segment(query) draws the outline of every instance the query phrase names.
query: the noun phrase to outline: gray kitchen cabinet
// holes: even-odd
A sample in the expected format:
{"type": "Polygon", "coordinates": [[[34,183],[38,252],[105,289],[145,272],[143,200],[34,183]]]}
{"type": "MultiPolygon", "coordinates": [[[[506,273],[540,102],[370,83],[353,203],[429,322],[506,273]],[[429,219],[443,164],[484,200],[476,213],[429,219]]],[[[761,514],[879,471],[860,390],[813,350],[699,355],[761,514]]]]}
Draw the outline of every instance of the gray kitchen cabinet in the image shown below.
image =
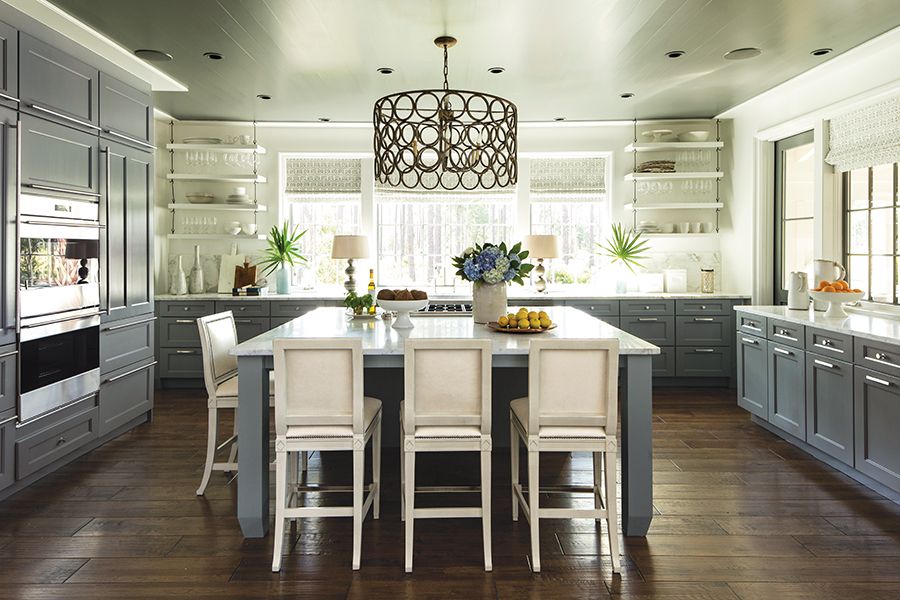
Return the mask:
{"type": "Polygon", "coordinates": [[[646,341],[659,346],[671,346],[675,344],[675,318],[662,316],[632,317],[624,315],[620,317],[620,328],[646,341]]]}
{"type": "Polygon", "coordinates": [[[17,254],[16,223],[16,210],[18,179],[17,150],[17,126],[18,116],[14,111],[0,107],[0,129],[2,129],[2,140],[0,140],[0,169],[2,169],[2,183],[0,209],[0,217],[2,221],[0,228],[0,280],[0,345],[16,343],[16,320],[17,302],[16,295],[18,288],[16,258],[17,254]]]}
{"type": "Polygon", "coordinates": [[[201,348],[160,348],[157,355],[160,379],[192,379],[203,380],[203,369],[201,348]]]}
{"type": "Polygon", "coordinates": [[[767,318],[744,313],[738,313],[737,320],[737,328],[740,332],[755,336],[766,337],[767,325],[767,318]]]}
{"type": "Polygon", "coordinates": [[[181,300],[177,301],[164,301],[158,303],[157,311],[158,317],[197,317],[215,314],[215,305],[213,301],[181,300]]]}
{"type": "Polygon", "coordinates": [[[106,143],[103,148],[104,160],[101,167],[103,185],[101,221],[106,227],[101,232],[101,245],[104,249],[106,268],[102,274],[107,312],[104,321],[113,321],[152,312],[153,278],[151,268],[153,262],[152,173],[152,155],[120,144],[106,143]]]}
{"type": "Polygon", "coordinates": [[[799,324],[775,319],[768,319],[767,324],[768,331],[767,334],[768,339],[777,343],[801,349],[805,348],[805,327],[799,324]]]}
{"type": "Polygon", "coordinates": [[[98,412],[96,395],[80,401],[72,404],[58,411],[25,424],[17,431],[16,450],[16,478],[21,479],[34,473],[98,438],[98,412]]]}
{"type": "Polygon", "coordinates": [[[854,342],[854,363],[860,366],[892,376],[900,376],[900,345],[894,345],[866,339],[856,338],[854,342]]]}
{"type": "Polygon", "coordinates": [[[155,346],[155,316],[143,316],[128,320],[102,324],[100,332],[100,368],[101,374],[107,374],[153,357],[155,346]]]}
{"type": "Polygon", "coordinates": [[[0,75],[0,103],[17,108],[18,100],[18,31],[13,27],[0,21],[0,67],[2,71],[0,75]]]}
{"type": "Polygon", "coordinates": [[[189,316],[181,318],[161,317],[158,322],[159,330],[159,343],[161,347],[190,348],[200,348],[200,342],[199,331],[197,323],[197,317],[189,316]]]}
{"type": "Polygon", "coordinates": [[[17,416],[14,410],[8,410],[10,411],[0,412],[0,490],[7,488],[15,482],[15,442],[16,434],[15,427],[17,416]]]}
{"type": "Polygon", "coordinates": [[[812,352],[828,357],[848,362],[853,362],[853,339],[851,335],[835,333],[828,331],[807,327],[806,330],[806,350],[812,352]]]}
{"type": "Polygon", "coordinates": [[[154,367],[157,361],[149,360],[137,366],[133,366],[111,373],[101,383],[99,394],[99,413],[98,432],[101,437],[111,432],[150,411],[153,407],[154,389],[154,367]]]}
{"type": "Polygon", "coordinates": [[[802,440],[806,439],[805,352],[780,342],[768,341],[768,422],[773,425],[802,440]]]}
{"type": "Polygon", "coordinates": [[[100,73],[99,80],[100,123],[102,130],[101,135],[109,139],[146,150],[152,150],[153,126],[153,110],[152,99],[149,89],[141,90],[126,84],[104,73],[100,73]]]}
{"type": "Polygon", "coordinates": [[[21,183],[24,193],[50,193],[68,192],[82,199],[100,199],[99,173],[99,151],[98,138],[94,135],[39,118],[27,115],[21,115],[21,183]]]}
{"type": "Polygon", "coordinates": [[[853,431],[854,425],[853,376],[853,364],[812,353],[806,354],[806,441],[812,446],[852,467],[854,459],[853,431]]]}
{"type": "Polygon", "coordinates": [[[0,347],[0,413],[15,409],[17,404],[17,393],[18,353],[15,345],[0,347]]]}
{"type": "Polygon", "coordinates": [[[264,301],[239,300],[233,301],[217,301],[215,304],[215,312],[218,313],[227,311],[231,311],[235,318],[246,317],[268,317],[270,313],[270,302],[264,301]]]}
{"type": "Polygon", "coordinates": [[[866,475],[896,491],[900,491],[900,436],[897,431],[900,420],[900,377],[886,374],[882,372],[856,366],[854,376],[854,444],[855,468],[866,475]]]}
{"type": "Polygon", "coordinates": [[[20,109],[30,113],[96,134],[100,131],[99,122],[99,71],[62,51],[27,34],[19,33],[19,77],[20,109]]]}
{"type": "Polygon", "coordinates": [[[618,300],[599,300],[583,301],[580,300],[576,301],[566,301],[565,304],[583,311],[599,319],[606,321],[605,317],[618,317],[620,309],[618,300]]]}
{"type": "Polygon", "coordinates": [[[676,344],[680,346],[726,346],[731,343],[732,333],[732,321],[730,316],[677,316],[675,323],[676,344]]]}
{"type": "Polygon", "coordinates": [[[675,354],[676,376],[681,377],[730,377],[732,372],[732,354],[728,346],[710,346],[708,347],[676,347],[675,354]]]}
{"type": "Polygon", "coordinates": [[[680,299],[675,301],[675,311],[677,315],[684,316],[704,316],[709,315],[732,316],[734,300],[719,298],[703,299],[680,299]]]}
{"type": "Polygon", "coordinates": [[[651,361],[652,369],[652,373],[654,377],[672,377],[676,375],[676,359],[675,348],[662,346],[660,349],[660,353],[656,355],[652,355],[651,361]]]}
{"type": "Polygon", "coordinates": [[[675,314],[674,300],[654,299],[649,300],[621,300],[619,305],[620,307],[620,316],[637,316],[654,315],[663,316],[675,314]]]}
{"type": "Polygon", "coordinates": [[[768,386],[768,357],[767,342],[763,339],[738,332],[736,347],[738,406],[758,417],[767,420],[769,411],[768,386]]]}

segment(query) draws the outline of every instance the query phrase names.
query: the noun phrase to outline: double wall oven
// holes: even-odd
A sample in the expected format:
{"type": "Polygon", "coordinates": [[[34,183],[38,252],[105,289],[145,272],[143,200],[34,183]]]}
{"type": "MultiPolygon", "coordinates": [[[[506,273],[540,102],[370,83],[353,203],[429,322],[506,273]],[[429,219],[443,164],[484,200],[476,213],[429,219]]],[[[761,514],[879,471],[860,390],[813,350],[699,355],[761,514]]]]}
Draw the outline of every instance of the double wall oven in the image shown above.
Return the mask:
{"type": "Polygon", "coordinates": [[[24,422],[47,413],[59,407],[95,394],[99,391],[100,262],[99,249],[100,244],[99,195],[32,185],[22,187],[18,205],[18,304],[20,347],[20,421],[24,422]]]}

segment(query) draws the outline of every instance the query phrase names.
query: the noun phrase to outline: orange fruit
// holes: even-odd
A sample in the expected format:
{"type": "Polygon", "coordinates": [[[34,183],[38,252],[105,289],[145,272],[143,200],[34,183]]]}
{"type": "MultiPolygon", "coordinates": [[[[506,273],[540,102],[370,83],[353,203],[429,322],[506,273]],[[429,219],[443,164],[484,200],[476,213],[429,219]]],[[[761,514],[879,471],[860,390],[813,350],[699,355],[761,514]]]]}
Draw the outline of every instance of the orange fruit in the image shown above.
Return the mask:
{"type": "Polygon", "coordinates": [[[823,287],[821,291],[826,292],[830,292],[832,293],[838,291],[831,285],[827,285],[823,287]]]}
{"type": "Polygon", "coordinates": [[[862,291],[863,290],[854,288],[854,289],[850,290],[855,293],[862,293],[862,291]]]}
{"type": "Polygon", "coordinates": [[[832,286],[834,286],[836,290],[844,290],[849,289],[849,287],[847,283],[841,280],[840,280],[833,282],[832,286]]]}
{"type": "Polygon", "coordinates": [[[817,287],[817,290],[820,291],[826,286],[830,285],[830,282],[826,280],[820,280],[817,287]]]}

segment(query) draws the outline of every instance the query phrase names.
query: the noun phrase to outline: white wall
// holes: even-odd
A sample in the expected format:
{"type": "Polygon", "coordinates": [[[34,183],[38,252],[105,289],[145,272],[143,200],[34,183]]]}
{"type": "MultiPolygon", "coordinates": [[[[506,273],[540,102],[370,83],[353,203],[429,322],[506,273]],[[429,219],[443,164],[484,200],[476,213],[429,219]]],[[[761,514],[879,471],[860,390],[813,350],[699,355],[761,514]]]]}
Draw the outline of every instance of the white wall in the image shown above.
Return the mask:
{"type": "MultiPolygon", "coordinates": [[[[624,153],[624,147],[633,140],[633,125],[603,125],[584,127],[564,124],[550,127],[519,127],[519,153],[573,152],[612,152],[611,200],[613,220],[631,225],[631,213],[624,214],[623,205],[632,200],[632,184],[623,180],[624,175],[632,170],[632,155],[624,153]]],[[[347,152],[372,154],[372,129],[342,127],[337,123],[320,127],[257,127],[257,141],[268,150],[261,158],[260,173],[268,178],[268,183],[258,185],[258,200],[269,208],[267,213],[259,213],[259,231],[264,233],[278,220],[278,154],[285,152],[347,152]]],[[[157,199],[157,290],[167,290],[167,256],[180,254],[184,256],[186,271],[190,266],[193,240],[167,240],[166,235],[171,229],[171,216],[166,206],[171,200],[171,188],[164,175],[169,171],[170,158],[165,146],[170,137],[169,122],[157,121],[156,139],[158,144],[156,193],[157,199]]],[[[252,133],[252,127],[246,124],[175,122],[175,140],[180,142],[185,137],[201,136],[224,137],[252,133]]],[[[718,262],[719,242],[717,237],[683,239],[657,239],[653,241],[653,251],[658,255],[697,253],[714,254],[718,262]]],[[[712,211],[685,211],[676,215],[674,211],[642,214],[640,219],[654,219],[660,221],[714,221],[712,211]]],[[[638,133],[652,128],[667,127],[677,132],[698,129],[709,129],[715,136],[715,125],[711,122],[684,121],[638,125],[638,133]]],[[[185,191],[209,190],[223,196],[234,184],[203,184],[179,182],[176,186],[177,201],[182,201],[185,191]]],[[[224,241],[206,241],[201,244],[202,254],[221,254],[229,251],[231,243],[224,241]]],[[[722,154],[724,167],[730,164],[730,127],[724,122],[721,133],[727,144],[722,154]]],[[[240,241],[239,253],[251,253],[263,247],[263,241],[240,241]]],[[[729,205],[730,188],[723,185],[723,199],[729,205]]],[[[234,219],[251,220],[251,213],[231,213],[239,216],[234,219]]],[[[221,228],[226,213],[217,214],[221,228]]],[[[722,215],[722,222],[728,221],[727,208],[722,215]]],[[[201,216],[206,213],[192,213],[201,216]]]]}
{"type": "Polygon", "coordinates": [[[755,303],[772,303],[773,175],[774,141],[811,129],[815,131],[816,143],[817,179],[815,193],[816,251],[817,257],[841,260],[841,205],[839,179],[823,159],[827,152],[826,119],[900,91],[900,28],[896,28],[809,71],[721,114],[720,118],[733,120],[733,148],[730,184],[732,188],[731,222],[721,235],[721,245],[725,288],[736,292],[752,294],[755,303]]]}

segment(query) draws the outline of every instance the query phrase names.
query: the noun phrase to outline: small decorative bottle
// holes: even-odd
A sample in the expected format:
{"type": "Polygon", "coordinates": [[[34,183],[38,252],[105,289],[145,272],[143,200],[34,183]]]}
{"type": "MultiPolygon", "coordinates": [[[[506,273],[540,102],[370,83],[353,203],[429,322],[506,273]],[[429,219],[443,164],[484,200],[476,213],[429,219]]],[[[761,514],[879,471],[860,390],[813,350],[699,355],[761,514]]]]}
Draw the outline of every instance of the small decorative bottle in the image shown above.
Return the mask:
{"type": "Polygon", "coordinates": [[[373,304],[369,307],[368,312],[372,315],[376,314],[376,307],[374,302],[374,298],[376,287],[374,276],[374,269],[370,269],[370,277],[367,289],[368,294],[373,295],[373,304]]]}
{"type": "Polygon", "coordinates": [[[191,270],[189,280],[189,292],[192,294],[199,294],[204,292],[205,288],[202,267],[200,260],[200,249],[199,245],[194,245],[194,264],[191,270]]]}
{"type": "Polygon", "coordinates": [[[170,282],[169,293],[173,295],[183,295],[187,293],[187,283],[185,274],[183,267],[182,255],[178,255],[176,261],[176,269],[171,273],[170,282]]]}
{"type": "Polygon", "coordinates": [[[701,289],[701,293],[706,293],[710,294],[714,293],[715,283],[715,273],[713,269],[709,268],[702,268],[700,273],[701,277],[700,285],[701,289]]]}

